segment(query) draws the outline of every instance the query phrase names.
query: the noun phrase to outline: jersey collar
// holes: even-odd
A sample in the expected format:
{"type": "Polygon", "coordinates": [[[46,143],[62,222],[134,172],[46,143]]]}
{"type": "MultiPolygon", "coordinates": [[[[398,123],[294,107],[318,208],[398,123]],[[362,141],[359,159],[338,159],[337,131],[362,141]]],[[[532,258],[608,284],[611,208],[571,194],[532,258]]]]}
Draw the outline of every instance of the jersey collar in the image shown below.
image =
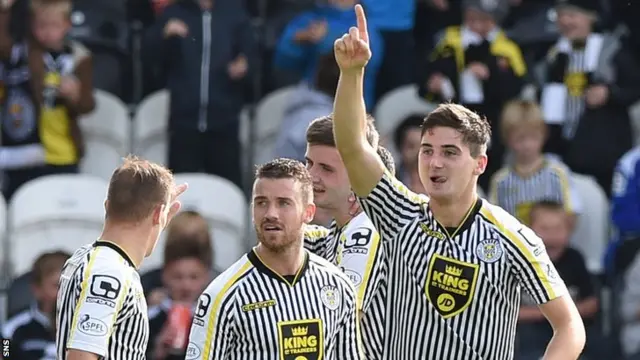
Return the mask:
{"type": "Polygon", "coordinates": [[[475,203],[469,210],[461,224],[456,228],[451,230],[445,227],[438,223],[431,209],[428,205],[426,206],[427,218],[432,219],[439,229],[451,239],[467,230],[471,228],[475,220],[475,216],[479,213],[483,203],[482,199],[478,197],[475,203]]]}
{"type": "Polygon", "coordinates": [[[110,248],[115,251],[122,257],[135,269],[137,268],[134,262],[133,261],[125,251],[117,245],[116,244],[109,241],[102,240],[98,240],[94,242],[93,246],[95,247],[100,246],[104,246],[110,248]]]}
{"type": "Polygon", "coordinates": [[[279,274],[273,270],[261,260],[259,256],[254,252],[256,251],[252,249],[247,255],[249,259],[255,268],[262,273],[276,280],[284,283],[291,287],[295,286],[305,274],[309,266],[309,254],[305,249],[305,257],[303,263],[301,267],[295,275],[287,276],[283,276],[279,274]]]}

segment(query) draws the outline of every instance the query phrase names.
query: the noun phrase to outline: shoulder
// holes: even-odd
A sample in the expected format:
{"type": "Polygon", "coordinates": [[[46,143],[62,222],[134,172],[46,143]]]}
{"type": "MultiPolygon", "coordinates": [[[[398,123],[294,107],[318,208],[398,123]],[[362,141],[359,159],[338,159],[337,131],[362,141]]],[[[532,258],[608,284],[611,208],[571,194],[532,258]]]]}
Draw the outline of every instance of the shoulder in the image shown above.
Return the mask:
{"type": "Polygon", "coordinates": [[[33,319],[33,315],[30,309],[26,309],[7,320],[7,321],[2,328],[2,337],[10,339],[13,338],[15,333],[21,328],[29,324],[33,319]]]}
{"type": "Polygon", "coordinates": [[[628,177],[633,176],[636,172],[636,171],[640,166],[640,146],[638,146],[629,151],[620,158],[617,165],[617,171],[628,177]]]}
{"type": "Polygon", "coordinates": [[[224,297],[232,293],[243,280],[253,267],[252,264],[246,255],[239,260],[215,278],[207,287],[203,293],[206,294],[213,298],[224,297]]]}
{"type": "Polygon", "coordinates": [[[483,219],[499,234],[500,234],[502,239],[514,244],[516,247],[521,248],[525,246],[537,248],[541,243],[540,238],[531,230],[510,214],[503,209],[484,200],[480,213],[483,219]]]}
{"type": "Polygon", "coordinates": [[[104,246],[98,246],[93,248],[88,259],[86,270],[89,274],[98,273],[112,275],[118,277],[125,277],[129,276],[134,272],[131,267],[122,256],[112,249],[104,246]]]}
{"type": "Polygon", "coordinates": [[[344,274],[342,270],[330,262],[321,257],[311,253],[309,255],[309,261],[310,265],[314,267],[317,271],[329,278],[336,280],[340,287],[347,289],[353,289],[352,283],[348,277],[344,274]]]}
{"type": "Polygon", "coordinates": [[[495,186],[499,185],[501,183],[511,174],[511,168],[507,166],[504,166],[493,175],[491,179],[491,183],[495,186]]]}
{"type": "Polygon", "coordinates": [[[510,38],[508,36],[504,31],[500,31],[496,39],[500,44],[503,47],[508,49],[520,51],[520,48],[518,44],[510,38]]]}
{"type": "Polygon", "coordinates": [[[352,234],[357,233],[363,230],[368,231],[373,234],[377,234],[378,232],[375,227],[373,223],[365,213],[361,212],[349,222],[346,226],[344,231],[345,235],[349,236],[352,234]]]}
{"type": "Polygon", "coordinates": [[[558,157],[554,155],[546,155],[546,167],[554,173],[560,176],[565,176],[563,177],[569,176],[571,172],[567,165],[558,157]]]}

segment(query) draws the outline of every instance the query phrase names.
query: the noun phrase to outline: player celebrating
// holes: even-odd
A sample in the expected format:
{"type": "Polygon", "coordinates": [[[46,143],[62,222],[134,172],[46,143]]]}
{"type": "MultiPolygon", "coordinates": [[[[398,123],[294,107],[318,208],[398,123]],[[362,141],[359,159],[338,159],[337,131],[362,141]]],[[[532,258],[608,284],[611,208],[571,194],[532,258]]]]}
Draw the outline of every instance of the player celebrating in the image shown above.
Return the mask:
{"type": "MultiPolygon", "coordinates": [[[[333,131],[333,121],[330,115],[314,120],[309,126],[306,133],[307,146],[306,153],[306,165],[313,179],[314,193],[314,205],[323,209],[334,219],[328,229],[320,227],[309,228],[305,233],[305,248],[338,266],[348,275],[356,289],[358,300],[358,309],[362,317],[363,344],[366,358],[377,359],[381,357],[384,322],[384,313],[383,300],[385,292],[383,275],[384,256],[379,234],[367,216],[359,209],[353,214],[351,197],[353,197],[346,169],[335,146],[333,131]]],[[[366,125],[366,138],[369,145],[376,147],[379,136],[371,118],[366,125]]],[[[378,154],[389,171],[395,173],[395,168],[392,157],[385,148],[378,146],[378,154]]]]}
{"type": "Polygon", "coordinates": [[[57,301],[57,358],[68,360],[136,360],[145,358],[149,333],[146,301],[137,270],[144,257],[151,254],[162,230],[181,207],[176,198],[187,189],[186,184],[175,187],[171,172],[159,165],[129,156],[122,165],[112,175],[105,204],[106,215],[104,229],[99,240],[76,251],[63,267],[57,301]]]}
{"type": "Polygon", "coordinates": [[[253,218],[259,243],[256,247],[214,280],[203,293],[196,309],[191,331],[187,359],[221,360],[228,359],[294,360],[303,359],[350,360],[362,359],[360,351],[359,327],[356,312],[356,295],[350,281],[338,268],[303,248],[304,227],[313,219],[315,208],[313,202],[312,181],[303,164],[291,159],[277,159],[258,168],[253,188],[252,204],[253,218]]]}
{"type": "Polygon", "coordinates": [[[364,68],[371,54],[367,42],[366,21],[362,7],[357,5],[358,26],[335,42],[335,53],[341,72],[334,108],[334,129],[338,149],[347,169],[352,188],[361,199],[361,205],[389,246],[387,317],[395,319],[386,327],[384,359],[457,359],[480,360],[513,358],[515,334],[521,287],[530,294],[556,331],[544,359],[577,359],[585,342],[584,326],[563,282],[558,276],[540,239],[531,231],[501,209],[477,198],[475,184],[487,165],[486,147],[491,135],[487,121],[460,105],[448,104],[440,106],[425,118],[422,128],[422,142],[419,157],[419,176],[430,197],[428,204],[422,205],[417,197],[385,171],[375,152],[364,140],[365,109],[362,97],[362,83],[364,68]]]}

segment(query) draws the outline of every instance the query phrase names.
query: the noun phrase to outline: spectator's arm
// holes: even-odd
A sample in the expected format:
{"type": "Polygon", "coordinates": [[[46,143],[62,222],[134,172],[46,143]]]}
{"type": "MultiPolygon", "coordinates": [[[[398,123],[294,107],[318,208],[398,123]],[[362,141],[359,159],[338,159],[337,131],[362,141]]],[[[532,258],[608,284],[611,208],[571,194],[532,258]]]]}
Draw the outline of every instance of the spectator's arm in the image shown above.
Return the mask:
{"type": "Polygon", "coordinates": [[[168,50],[168,45],[165,37],[164,30],[167,23],[173,15],[173,7],[177,5],[169,5],[161,14],[153,25],[148,28],[144,34],[142,44],[142,61],[147,64],[156,64],[161,63],[165,59],[165,55],[168,50]]]}
{"type": "MultiPolygon", "coordinates": [[[[451,82],[461,68],[462,64],[457,64],[456,47],[450,44],[449,39],[453,38],[451,34],[455,31],[454,27],[447,29],[443,39],[441,39],[434,49],[422,63],[419,68],[418,81],[418,92],[419,96],[424,98],[428,101],[434,102],[451,100],[444,98],[442,92],[436,93],[431,92],[428,86],[429,82],[433,75],[439,74],[445,78],[444,81],[449,83],[450,88],[455,89],[455,87],[451,82]]],[[[456,97],[454,92],[451,96],[456,97]]]]}
{"type": "Polygon", "coordinates": [[[281,69],[288,70],[293,70],[303,72],[309,60],[310,52],[312,45],[307,43],[302,39],[300,34],[307,28],[312,20],[311,13],[305,13],[293,19],[286,27],[279,40],[275,51],[274,60],[274,66],[281,69]]]}
{"type": "Polygon", "coordinates": [[[620,233],[633,233],[640,232],[640,192],[638,188],[638,172],[640,169],[640,161],[635,164],[635,169],[625,170],[626,164],[619,163],[617,168],[613,176],[612,197],[612,221],[620,233]]]}
{"type": "Polygon", "coordinates": [[[632,105],[640,99],[640,72],[637,65],[638,61],[631,53],[623,49],[615,56],[614,61],[616,73],[616,78],[615,83],[608,85],[609,92],[608,101],[608,105],[624,107],[628,107],[632,105]]]}
{"type": "MultiPolygon", "coordinates": [[[[10,33],[11,11],[11,5],[4,7],[0,4],[0,59],[8,59],[10,58],[13,45],[14,41],[10,33]]],[[[10,2],[13,3],[13,1],[10,2]]]]}
{"type": "Polygon", "coordinates": [[[496,92],[496,96],[502,101],[506,101],[521,95],[527,73],[527,68],[521,50],[518,45],[509,40],[505,40],[500,42],[495,55],[491,57],[488,65],[489,69],[489,77],[488,82],[490,90],[496,92]]]}
{"type": "Polygon", "coordinates": [[[77,115],[83,115],[89,113],[95,109],[95,100],[93,90],[93,60],[90,52],[83,47],[80,47],[76,52],[83,52],[80,56],[81,58],[78,62],[74,74],[79,82],[79,96],[76,102],[67,101],[66,105],[71,111],[77,115]]]}
{"type": "Polygon", "coordinates": [[[256,60],[258,55],[257,45],[254,39],[253,27],[252,27],[249,16],[244,7],[240,4],[238,9],[240,16],[239,27],[236,31],[236,36],[238,56],[245,56],[248,63],[248,72],[244,78],[249,79],[257,72],[258,72],[256,60]]]}

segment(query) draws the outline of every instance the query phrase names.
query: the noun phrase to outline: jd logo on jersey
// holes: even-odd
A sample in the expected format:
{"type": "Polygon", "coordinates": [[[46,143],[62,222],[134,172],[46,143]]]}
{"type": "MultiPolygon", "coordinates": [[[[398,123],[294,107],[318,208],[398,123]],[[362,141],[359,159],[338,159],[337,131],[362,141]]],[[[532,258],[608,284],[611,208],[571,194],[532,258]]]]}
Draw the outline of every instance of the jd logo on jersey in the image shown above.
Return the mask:
{"type": "Polygon", "coordinates": [[[324,342],[322,324],[320,319],[309,319],[311,320],[286,321],[278,323],[280,356],[280,360],[319,360],[323,359],[324,342]]]}
{"type": "Polygon", "coordinates": [[[468,307],[472,300],[478,275],[478,265],[464,262],[435,254],[431,259],[427,278],[426,291],[427,298],[444,318],[452,317],[462,312],[468,307]]]}

